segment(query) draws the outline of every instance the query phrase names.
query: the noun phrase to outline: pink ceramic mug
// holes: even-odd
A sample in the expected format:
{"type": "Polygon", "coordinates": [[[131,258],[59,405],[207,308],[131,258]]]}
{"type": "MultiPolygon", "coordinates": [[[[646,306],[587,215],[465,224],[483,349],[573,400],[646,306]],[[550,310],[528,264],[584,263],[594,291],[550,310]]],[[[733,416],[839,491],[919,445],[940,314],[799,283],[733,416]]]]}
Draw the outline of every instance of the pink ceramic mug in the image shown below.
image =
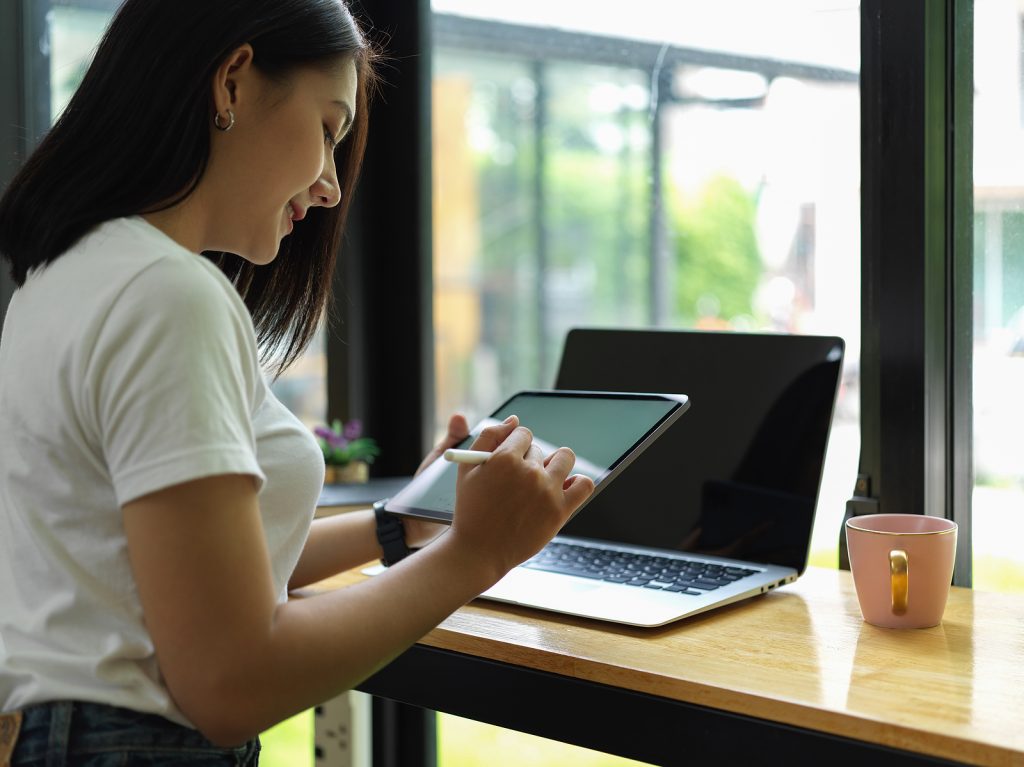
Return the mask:
{"type": "Polygon", "coordinates": [[[850,518],[845,524],[850,564],[863,617],[868,623],[887,628],[921,628],[939,625],[941,621],[948,595],[954,566],[957,531],[956,523],[942,518],[911,514],[878,514],[850,518]]]}

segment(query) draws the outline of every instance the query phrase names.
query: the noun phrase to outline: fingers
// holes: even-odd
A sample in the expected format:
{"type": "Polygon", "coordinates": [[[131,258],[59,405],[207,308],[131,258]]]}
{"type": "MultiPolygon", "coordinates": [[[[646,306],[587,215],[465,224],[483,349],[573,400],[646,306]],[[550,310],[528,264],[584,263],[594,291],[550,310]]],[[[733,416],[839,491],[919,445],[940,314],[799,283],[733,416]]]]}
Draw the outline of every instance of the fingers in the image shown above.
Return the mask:
{"type": "MultiPolygon", "coordinates": [[[[531,450],[535,447],[533,444],[533,434],[528,428],[521,426],[517,426],[506,438],[502,443],[492,451],[496,453],[508,452],[520,458],[530,458],[531,450]]],[[[537,454],[532,457],[539,462],[544,458],[537,448],[537,454]]]]}
{"type": "MultiPolygon", "coordinates": [[[[562,447],[545,457],[541,448],[534,442],[532,433],[528,428],[519,426],[517,417],[511,416],[505,422],[484,429],[473,444],[473,449],[514,455],[544,468],[551,479],[559,484],[563,490],[565,501],[569,507],[575,509],[593,492],[594,484],[590,478],[583,475],[569,476],[576,459],[574,452],[568,447],[562,447]]],[[[470,471],[472,467],[464,465],[459,467],[460,476],[470,471]]]]}
{"type": "Polygon", "coordinates": [[[449,420],[447,433],[428,454],[415,472],[418,475],[432,463],[439,458],[444,451],[461,443],[469,434],[468,424],[463,414],[454,414],[449,420]]]}
{"type": "Polygon", "coordinates": [[[574,453],[569,447],[561,447],[549,455],[545,462],[545,465],[549,472],[561,482],[566,479],[574,466],[576,458],[574,453]]]}
{"type": "MultiPolygon", "coordinates": [[[[505,442],[508,438],[519,426],[518,417],[513,415],[501,423],[484,428],[472,445],[472,449],[492,452],[505,442]]],[[[527,445],[523,445],[521,455],[525,454],[527,445]]]]}
{"type": "Polygon", "coordinates": [[[469,428],[468,423],[464,415],[460,414],[455,414],[450,417],[446,437],[442,444],[445,449],[455,446],[464,440],[469,434],[469,428]]]}
{"type": "Polygon", "coordinates": [[[594,484],[592,479],[584,475],[577,474],[567,478],[563,484],[564,495],[567,506],[575,511],[592,493],[594,489],[594,484]]]}
{"type": "Polygon", "coordinates": [[[561,482],[564,497],[567,508],[575,510],[590,496],[594,489],[594,483],[592,479],[584,475],[578,474],[569,476],[576,460],[574,452],[569,447],[562,447],[551,454],[544,463],[553,479],[561,482]]]}

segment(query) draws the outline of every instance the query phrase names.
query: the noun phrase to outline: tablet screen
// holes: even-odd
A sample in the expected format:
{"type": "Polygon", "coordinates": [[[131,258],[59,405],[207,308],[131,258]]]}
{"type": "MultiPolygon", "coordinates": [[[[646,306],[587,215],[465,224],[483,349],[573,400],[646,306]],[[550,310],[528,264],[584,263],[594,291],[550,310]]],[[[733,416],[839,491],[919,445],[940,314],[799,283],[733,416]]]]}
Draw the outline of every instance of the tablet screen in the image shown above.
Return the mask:
{"type": "MultiPolygon", "coordinates": [[[[469,447],[483,428],[502,421],[510,415],[518,415],[521,424],[533,431],[534,441],[546,456],[562,446],[570,447],[577,456],[573,472],[588,476],[595,481],[595,493],[630,462],[686,410],[688,401],[685,395],[609,393],[605,392],[527,391],[516,394],[475,427],[470,436],[458,447],[469,447]]],[[[387,511],[450,522],[454,511],[457,466],[441,458],[429,466],[387,503],[387,511]]]]}

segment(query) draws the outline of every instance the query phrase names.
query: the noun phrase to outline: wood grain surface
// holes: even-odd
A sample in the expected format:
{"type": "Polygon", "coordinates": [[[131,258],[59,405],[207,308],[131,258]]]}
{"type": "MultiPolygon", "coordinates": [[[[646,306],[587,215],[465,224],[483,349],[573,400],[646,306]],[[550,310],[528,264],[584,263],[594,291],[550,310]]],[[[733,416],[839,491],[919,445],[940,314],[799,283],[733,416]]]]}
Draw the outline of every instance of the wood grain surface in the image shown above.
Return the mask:
{"type": "MultiPolygon", "coordinates": [[[[1024,765],[1024,597],[952,588],[942,625],[930,629],[896,630],[877,628],[862,621],[851,577],[848,573],[811,567],[798,582],[762,596],[656,629],[638,629],[478,600],[456,612],[422,640],[421,644],[912,751],[984,765],[1024,765]]],[[[357,569],[316,585],[312,590],[336,589],[365,578],[357,569]]]]}

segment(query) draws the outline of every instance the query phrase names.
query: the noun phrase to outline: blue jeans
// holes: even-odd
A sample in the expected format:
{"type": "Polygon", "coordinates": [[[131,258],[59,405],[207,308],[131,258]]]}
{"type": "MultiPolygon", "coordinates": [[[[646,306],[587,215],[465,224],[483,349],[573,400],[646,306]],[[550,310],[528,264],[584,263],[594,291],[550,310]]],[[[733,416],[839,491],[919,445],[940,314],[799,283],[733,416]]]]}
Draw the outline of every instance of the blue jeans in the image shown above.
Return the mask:
{"type": "Polygon", "coordinates": [[[28,706],[22,710],[23,719],[11,767],[114,767],[118,765],[197,765],[247,767],[258,764],[260,746],[258,737],[236,748],[222,748],[214,745],[198,731],[175,723],[160,716],[102,704],[73,701],[61,701],[28,706]]]}

